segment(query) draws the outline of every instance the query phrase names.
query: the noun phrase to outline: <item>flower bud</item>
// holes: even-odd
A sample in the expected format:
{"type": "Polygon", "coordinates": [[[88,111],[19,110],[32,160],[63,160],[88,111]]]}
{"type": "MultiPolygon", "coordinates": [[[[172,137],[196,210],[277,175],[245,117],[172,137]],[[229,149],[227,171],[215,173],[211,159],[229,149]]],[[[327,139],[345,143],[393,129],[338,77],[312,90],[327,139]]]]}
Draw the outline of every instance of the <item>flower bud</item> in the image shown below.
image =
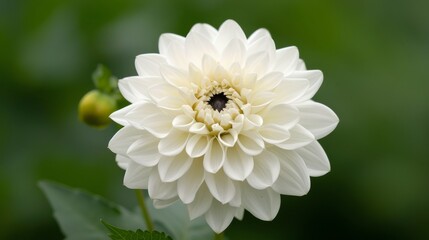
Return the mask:
{"type": "Polygon", "coordinates": [[[80,120],[93,127],[97,127],[102,128],[107,126],[110,122],[109,116],[112,112],[116,110],[117,106],[116,105],[116,100],[112,97],[97,90],[93,90],[82,96],[84,97],[80,100],[79,107],[79,116],[80,120]]]}

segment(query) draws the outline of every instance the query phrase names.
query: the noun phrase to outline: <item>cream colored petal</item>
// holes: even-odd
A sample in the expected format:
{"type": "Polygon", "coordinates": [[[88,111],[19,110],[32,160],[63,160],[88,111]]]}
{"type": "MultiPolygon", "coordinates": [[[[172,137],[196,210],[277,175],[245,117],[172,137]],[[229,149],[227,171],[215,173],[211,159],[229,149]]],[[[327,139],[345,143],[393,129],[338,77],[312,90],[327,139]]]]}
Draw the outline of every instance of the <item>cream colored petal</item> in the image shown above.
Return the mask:
{"type": "Polygon", "coordinates": [[[230,224],[232,221],[234,217],[236,211],[236,207],[232,207],[227,204],[223,204],[218,202],[219,201],[213,201],[211,206],[210,208],[205,215],[206,222],[207,222],[214,232],[219,233],[223,232],[230,224]]]}
{"type": "Polygon", "coordinates": [[[160,67],[160,72],[162,76],[168,83],[177,88],[185,87],[186,88],[190,88],[190,83],[188,75],[186,71],[173,67],[169,65],[164,65],[160,67]]]}
{"type": "Polygon", "coordinates": [[[237,39],[232,39],[228,44],[223,51],[221,55],[220,62],[224,68],[228,68],[235,63],[235,64],[239,64],[239,66],[244,66],[244,61],[246,53],[246,49],[244,44],[241,40],[237,39]]]}
{"type": "Polygon", "coordinates": [[[184,149],[188,141],[189,136],[188,132],[181,131],[179,130],[173,129],[166,137],[162,138],[159,142],[158,149],[161,154],[167,156],[175,156],[182,152],[184,149]]]}
{"type": "Polygon", "coordinates": [[[206,153],[208,149],[211,142],[209,136],[205,135],[202,135],[196,134],[189,138],[189,139],[186,146],[186,152],[190,157],[195,158],[202,156],[206,153]]]}
{"type": "Polygon", "coordinates": [[[281,148],[289,150],[293,150],[307,145],[314,141],[315,139],[311,132],[306,129],[299,124],[298,124],[293,127],[293,128],[289,130],[290,136],[286,141],[280,143],[276,143],[275,145],[281,148]]]}
{"type": "Polygon", "coordinates": [[[276,99],[272,102],[277,103],[291,103],[298,100],[301,97],[305,94],[309,86],[309,84],[308,80],[304,79],[296,78],[284,78],[280,84],[278,85],[274,91],[276,95],[276,99]]]}
{"type": "Polygon", "coordinates": [[[323,81],[323,73],[319,70],[310,70],[306,71],[295,71],[291,73],[289,77],[294,78],[307,79],[309,83],[309,86],[306,91],[304,95],[303,95],[297,100],[300,101],[305,101],[311,99],[316,93],[320,87],[323,81]]]}
{"type": "Polygon", "coordinates": [[[197,23],[191,28],[190,32],[196,32],[204,36],[210,40],[212,42],[214,41],[218,34],[218,31],[212,26],[208,24],[202,23],[197,23]]]}
{"type": "Polygon", "coordinates": [[[252,171],[254,166],[253,157],[249,155],[244,152],[237,146],[227,149],[226,159],[223,168],[227,176],[233,180],[242,181],[248,177],[252,171]]]}
{"type": "Polygon", "coordinates": [[[194,118],[188,115],[184,114],[176,116],[173,120],[172,123],[172,124],[174,128],[179,129],[184,131],[188,131],[189,129],[195,122],[194,118]]]}
{"type": "Polygon", "coordinates": [[[262,190],[257,190],[251,187],[244,183],[243,192],[243,204],[244,208],[248,210],[253,215],[258,218],[265,221],[270,221],[274,219],[278,212],[280,208],[281,199],[280,198],[280,194],[276,192],[269,188],[262,190]]]}
{"type": "Polygon", "coordinates": [[[206,154],[204,156],[204,162],[203,160],[204,165],[204,169],[208,172],[212,173],[216,173],[222,167],[226,157],[226,153],[225,149],[221,143],[219,142],[217,138],[212,138],[212,139],[206,154]]]}
{"type": "Polygon", "coordinates": [[[151,174],[153,168],[151,167],[146,167],[139,164],[133,161],[131,161],[130,163],[129,161],[129,166],[126,171],[125,174],[123,182],[126,187],[132,189],[147,189],[148,187],[148,183],[149,177],[151,174]]]}
{"type": "Polygon", "coordinates": [[[330,170],[330,163],[326,154],[321,145],[316,141],[315,141],[303,147],[296,150],[295,150],[302,158],[307,166],[308,170],[310,176],[321,176],[329,172],[330,170]]]}
{"type": "Polygon", "coordinates": [[[182,152],[182,153],[175,156],[162,156],[159,161],[158,165],[158,169],[159,175],[162,181],[165,182],[172,182],[177,180],[183,176],[189,169],[192,165],[193,159],[188,156],[185,152],[182,152]]]}
{"type": "Polygon", "coordinates": [[[273,144],[277,144],[285,141],[290,138],[290,134],[288,130],[282,126],[270,124],[272,125],[267,124],[258,130],[258,132],[265,142],[273,144]]]}
{"type": "Polygon", "coordinates": [[[141,54],[136,57],[135,62],[135,66],[139,76],[160,76],[160,72],[159,70],[160,66],[165,64],[167,63],[165,57],[159,54],[141,54]]]}
{"type": "Polygon", "coordinates": [[[306,101],[306,102],[296,105],[298,107],[300,114],[300,124],[314,135],[317,140],[324,137],[333,131],[337,125],[339,121],[339,119],[335,113],[331,109],[324,105],[316,102],[310,101],[306,101]]]}
{"type": "Polygon", "coordinates": [[[204,180],[204,171],[202,159],[195,159],[192,161],[192,165],[188,171],[178,180],[177,185],[178,194],[180,198],[183,203],[188,204],[194,201],[197,193],[200,187],[204,180]]]}
{"type": "Polygon", "coordinates": [[[160,178],[158,171],[152,171],[148,181],[148,193],[151,199],[168,200],[173,198],[177,196],[177,182],[169,182],[167,183],[162,181],[160,178]]]}
{"type": "Polygon", "coordinates": [[[230,147],[234,146],[238,138],[238,133],[233,129],[228,132],[223,133],[219,133],[218,136],[217,136],[220,143],[224,145],[222,146],[230,147]]]}
{"type": "Polygon", "coordinates": [[[173,43],[178,44],[184,46],[185,38],[179,35],[174,34],[170,33],[165,33],[160,36],[158,46],[160,54],[164,55],[168,55],[168,47],[173,43]]]}
{"type": "Polygon", "coordinates": [[[208,55],[216,59],[219,59],[218,55],[219,55],[217,50],[213,44],[209,39],[199,33],[195,32],[190,32],[187,36],[185,42],[185,52],[187,57],[189,61],[193,63],[197,66],[201,66],[201,62],[203,58],[204,55],[208,55]]]}
{"type": "Polygon", "coordinates": [[[157,164],[161,156],[158,151],[158,147],[159,140],[151,135],[149,132],[144,132],[146,133],[142,136],[129,147],[127,152],[127,156],[136,162],[142,165],[147,167],[151,167],[157,164]]]}
{"type": "Polygon", "coordinates": [[[280,166],[280,173],[277,181],[273,184],[272,188],[277,192],[281,194],[288,195],[301,196],[307,194],[310,188],[310,180],[309,173],[306,166],[304,161],[299,154],[294,151],[285,150],[273,147],[275,148],[269,149],[279,158],[280,166]]]}
{"type": "Polygon", "coordinates": [[[254,156],[259,154],[263,151],[264,147],[264,140],[254,131],[249,131],[247,132],[243,132],[239,134],[237,142],[243,152],[249,155],[254,156]]]}
{"type": "Polygon", "coordinates": [[[276,58],[275,65],[273,69],[273,71],[279,71],[287,75],[294,71],[296,69],[298,62],[299,56],[299,52],[296,46],[291,46],[289,47],[288,47],[276,50],[276,58]]]}
{"type": "Polygon", "coordinates": [[[205,181],[211,194],[213,195],[213,197],[222,203],[227,203],[233,199],[235,194],[235,187],[233,181],[226,175],[225,174],[223,170],[219,170],[218,172],[214,174],[207,172],[205,172],[205,181]]]}
{"type": "Polygon", "coordinates": [[[204,182],[200,187],[195,196],[195,199],[191,203],[187,205],[190,219],[192,220],[206,213],[209,209],[212,203],[213,199],[213,198],[206,184],[204,182]]]}
{"type": "Polygon", "coordinates": [[[273,106],[268,109],[262,114],[264,119],[264,124],[267,125],[272,124],[280,126],[286,129],[289,129],[293,127],[297,124],[300,119],[300,113],[298,109],[294,106],[289,104],[278,104],[273,106]]]}
{"type": "Polygon", "coordinates": [[[227,20],[220,26],[219,30],[218,35],[214,43],[219,52],[222,52],[225,48],[233,39],[237,39],[243,42],[243,44],[246,40],[246,36],[241,28],[235,21],[231,20],[227,20]]]}
{"type": "Polygon", "coordinates": [[[130,146],[136,141],[141,138],[146,136],[146,134],[144,130],[140,130],[135,128],[131,126],[127,126],[122,128],[113,136],[109,142],[108,147],[114,153],[126,156],[126,154],[130,146]]]}
{"type": "Polygon", "coordinates": [[[268,187],[272,186],[277,179],[279,175],[280,171],[280,165],[278,157],[274,154],[266,150],[260,154],[254,157],[254,168],[252,172],[247,179],[248,184],[256,189],[264,189],[268,187]]]}

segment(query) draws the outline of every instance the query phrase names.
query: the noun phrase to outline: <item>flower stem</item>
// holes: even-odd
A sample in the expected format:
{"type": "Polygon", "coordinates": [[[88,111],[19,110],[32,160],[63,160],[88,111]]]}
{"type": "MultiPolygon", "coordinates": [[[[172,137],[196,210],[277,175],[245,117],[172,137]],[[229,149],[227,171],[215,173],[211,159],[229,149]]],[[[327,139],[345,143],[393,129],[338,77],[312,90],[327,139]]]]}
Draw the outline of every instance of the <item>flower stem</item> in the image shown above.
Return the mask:
{"type": "Polygon", "coordinates": [[[154,230],[154,226],[152,220],[145,204],[145,202],[142,190],[136,189],[135,191],[138,203],[140,208],[142,212],[143,217],[146,223],[147,229],[148,231],[152,231],[154,230]]]}
{"type": "Polygon", "coordinates": [[[222,231],[221,233],[215,233],[214,240],[223,240],[224,239],[224,235],[222,231]]]}

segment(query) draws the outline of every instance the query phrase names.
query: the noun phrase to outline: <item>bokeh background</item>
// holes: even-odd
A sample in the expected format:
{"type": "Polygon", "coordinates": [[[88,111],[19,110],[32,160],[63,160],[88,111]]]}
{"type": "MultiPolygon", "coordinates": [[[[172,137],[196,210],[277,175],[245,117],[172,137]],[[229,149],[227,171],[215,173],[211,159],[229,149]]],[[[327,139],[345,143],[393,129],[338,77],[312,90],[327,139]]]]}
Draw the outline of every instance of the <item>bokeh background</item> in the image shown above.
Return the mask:
{"type": "Polygon", "coordinates": [[[105,147],[117,128],[113,125],[102,131],[91,129],[77,120],[77,105],[80,97],[92,88],[91,73],[99,62],[108,65],[116,76],[123,77],[136,74],[134,67],[134,56],[143,53],[157,52],[157,43],[160,33],[169,32],[185,35],[195,22],[209,23],[217,27],[229,17],[238,21],[248,35],[260,27],[269,29],[279,48],[291,45],[297,45],[309,69],[322,69],[326,78],[315,99],[331,107],[339,116],[340,124],[334,132],[321,142],[330,157],[332,171],[324,177],[312,179],[312,190],[304,197],[283,197],[281,211],[273,222],[263,222],[246,213],[243,221],[234,221],[226,233],[230,240],[239,239],[429,239],[429,13],[429,1],[370,0],[352,1],[335,0],[321,1],[300,0],[228,1],[196,0],[176,1],[154,0],[90,0],[59,1],[55,0],[0,0],[0,205],[0,239],[63,239],[62,235],[52,216],[52,211],[37,185],[40,179],[50,179],[94,192],[129,207],[135,206],[134,194],[122,186],[123,172],[115,165],[114,155],[105,147]]]}

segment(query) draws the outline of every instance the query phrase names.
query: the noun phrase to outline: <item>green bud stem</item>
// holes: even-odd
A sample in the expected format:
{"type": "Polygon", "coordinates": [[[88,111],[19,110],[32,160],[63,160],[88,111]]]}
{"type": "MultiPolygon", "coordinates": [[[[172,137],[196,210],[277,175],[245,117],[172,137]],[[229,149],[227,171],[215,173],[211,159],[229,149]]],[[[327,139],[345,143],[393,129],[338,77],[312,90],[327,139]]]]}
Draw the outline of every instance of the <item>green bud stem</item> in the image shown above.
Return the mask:
{"type": "Polygon", "coordinates": [[[136,189],[135,191],[138,203],[140,208],[147,227],[147,230],[151,232],[152,231],[154,230],[154,225],[149,213],[145,204],[144,196],[142,190],[136,189]]]}
{"type": "Polygon", "coordinates": [[[215,233],[214,240],[223,240],[224,239],[224,235],[222,231],[221,233],[215,233]]]}

